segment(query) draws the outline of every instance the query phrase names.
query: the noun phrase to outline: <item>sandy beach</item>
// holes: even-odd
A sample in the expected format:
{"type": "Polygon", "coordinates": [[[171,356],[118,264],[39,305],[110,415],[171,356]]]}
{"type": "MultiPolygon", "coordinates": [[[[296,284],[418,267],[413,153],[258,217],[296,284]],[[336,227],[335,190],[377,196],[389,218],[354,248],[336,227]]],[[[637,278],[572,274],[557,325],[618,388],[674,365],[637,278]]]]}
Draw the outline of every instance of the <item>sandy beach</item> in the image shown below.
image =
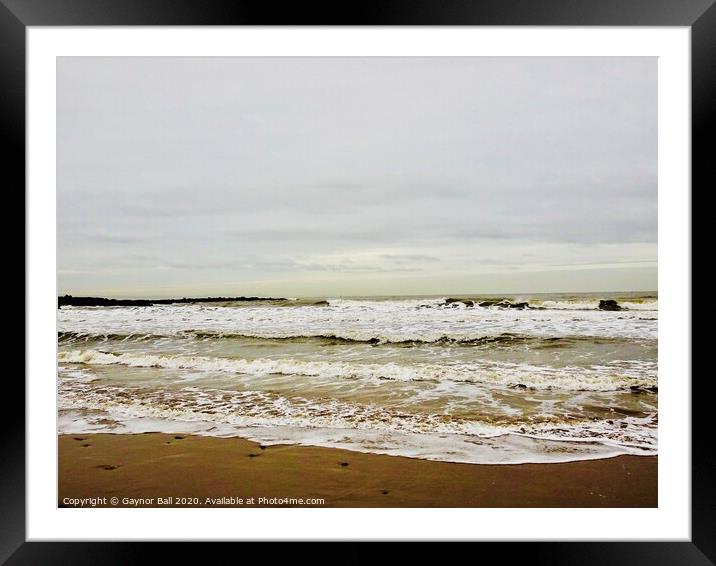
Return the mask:
{"type": "Polygon", "coordinates": [[[62,435],[58,437],[59,462],[58,503],[60,507],[80,506],[80,499],[103,498],[93,502],[98,507],[184,507],[244,506],[273,507],[653,507],[657,506],[657,457],[622,456],[598,460],[548,464],[480,465],[439,462],[326,448],[289,445],[263,446],[245,439],[147,433],[130,435],[114,434],[62,435]],[[117,506],[110,503],[114,496],[119,500],[117,506]]]}

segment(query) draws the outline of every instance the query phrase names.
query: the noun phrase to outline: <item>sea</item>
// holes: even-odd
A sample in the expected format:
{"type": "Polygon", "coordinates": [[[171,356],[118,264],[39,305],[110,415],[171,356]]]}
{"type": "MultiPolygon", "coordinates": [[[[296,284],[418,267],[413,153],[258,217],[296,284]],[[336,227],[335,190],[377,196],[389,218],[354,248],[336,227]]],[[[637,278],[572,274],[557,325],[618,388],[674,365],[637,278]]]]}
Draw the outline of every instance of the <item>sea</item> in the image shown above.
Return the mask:
{"type": "Polygon", "coordinates": [[[548,463],[605,458],[624,454],[657,455],[658,403],[658,294],[654,293],[622,293],[294,298],[277,300],[132,306],[66,307],[58,309],[58,434],[165,432],[251,439],[264,444],[301,444],[442,461],[482,464],[548,463]],[[615,299],[622,310],[599,310],[601,299],[615,299]]]}

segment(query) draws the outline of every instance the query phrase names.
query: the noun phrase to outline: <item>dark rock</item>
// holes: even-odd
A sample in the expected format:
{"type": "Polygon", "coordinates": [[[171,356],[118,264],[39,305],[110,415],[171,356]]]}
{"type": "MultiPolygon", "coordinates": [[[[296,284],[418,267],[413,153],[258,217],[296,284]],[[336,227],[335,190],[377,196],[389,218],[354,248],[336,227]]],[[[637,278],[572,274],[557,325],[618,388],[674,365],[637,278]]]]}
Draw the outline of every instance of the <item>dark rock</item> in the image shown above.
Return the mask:
{"type": "Polygon", "coordinates": [[[505,302],[505,300],[503,299],[487,299],[489,300],[482,301],[477,305],[484,308],[487,307],[498,306],[505,302]]]}
{"type": "Polygon", "coordinates": [[[616,300],[608,299],[610,300],[599,300],[598,310],[613,311],[619,311],[623,309],[623,307],[619,306],[616,300]]]}
{"type": "Polygon", "coordinates": [[[658,387],[656,386],[630,386],[630,391],[633,393],[643,393],[647,392],[652,393],[658,393],[658,387]]]}
{"type": "Polygon", "coordinates": [[[219,302],[242,302],[265,301],[282,301],[286,299],[268,297],[264,298],[258,297],[213,297],[197,298],[163,299],[150,300],[144,299],[113,299],[97,297],[74,297],[70,295],[58,297],[58,308],[65,306],[144,306],[178,304],[210,303],[219,302]]]}
{"type": "Polygon", "coordinates": [[[150,306],[154,303],[148,300],[138,299],[134,300],[130,299],[112,299],[96,297],[75,297],[68,295],[62,297],[58,297],[58,308],[65,306],[150,306]]]}
{"type": "Polygon", "coordinates": [[[447,298],[443,304],[445,306],[457,306],[457,304],[461,303],[468,307],[473,307],[475,303],[471,300],[463,299],[451,298],[447,298]]]}

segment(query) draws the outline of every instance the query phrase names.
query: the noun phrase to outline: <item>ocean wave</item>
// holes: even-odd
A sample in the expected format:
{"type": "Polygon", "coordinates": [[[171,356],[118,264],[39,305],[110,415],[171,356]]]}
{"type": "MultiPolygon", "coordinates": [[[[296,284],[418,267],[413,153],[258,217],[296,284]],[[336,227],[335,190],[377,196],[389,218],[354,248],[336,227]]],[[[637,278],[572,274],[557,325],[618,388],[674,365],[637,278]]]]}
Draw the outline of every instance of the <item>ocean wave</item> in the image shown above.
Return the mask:
{"type": "Polygon", "coordinates": [[[430,459],[479,463],[516,463],[534,461],[569,461],[627,453],[645,455],[657,453],[657,413],[597,422],[574,417],[545,419],[535,423],[511,423],[507,421],[470,420],[443,414],[418,414],[366,404],[329,399],[309,399],[259,391],[202,390],[192,387],[173,390],[95,386],[85,381],[76,382],[71,378],[61,382],[59,403],[61,432],[69,432],[76,426],[78,432],[142,432],[166,429],[171,432],[189,432],[217,436],[245,436],[271,442],[287,442],[340,447],[367,452],[392,453],[430,459]]]}
{"type": "Polygon", "coordinates": [[[577,344],[615,344],[632,343],[634,339],[618,337],[586,336],[544,337],[505,333],[494,335],[482,335],[478,336],[464,333],[456,333],[452,335],[443,335],[433,338],[375,335],[371,333],[315,334],[245,333],[239,333],[219,331],[189,330],[181,330],[174,333],[157,334],[135,333],[97,333],[62,331],[58,332],[58,344],[63,345],[94,341],[143,342],[168,338],[203,339],[228,339],[285,342],[316,342],[324,345],[337,344],[355,344],[404,346],[421,345],[473,346],[488,345],[500,346],[521,345],[531,346],[535,348],[555,348],[571,346],[577,344]]]}
{"type": "Polygon", "coordinates": [[[288,309],[281,307],[248,307],[238,308],[196,305],[77,309],[63,309],[58,312],[58,330],[64,333],[74,333],[77,338],[94,335],[175,336],[206,333],[206,337],[237,336],[280,339],[313,337],[336,341],[340,340],[379,343],[423,342],[427,343],[479,341],[496,337],[500,340],[507,336],[533,336],[547,338],[576,336],[610,338],[656,339],[658,334],[657,313],[652,311],[546,310],[507,308],[456,307],[420,308],[417,301],[410,303],[416,308],[408,308],[403,304],[375,301],[342,301],[330,306],[288,309]]]}
{"type": "MultiPolygon", "coordinates": [[[[599,300],[587,301],[581,300],[577,301],[541,300],[531,300],[529,303],[531,307],[548,310],[577,310],[581,311],[588,310],[599,310],[599,300]]],[[[618,305],[623,309],[629,311],[658,311],[658,301],[654,300],[642,301],[632,301],[627,300],[623,301],[617,301],[618,305]]]]}
{"type": "Polygon", "coordinates": [[[110,352],[89,349],[58,352],[58,362],[93,365],[117,365],[229,373],[252,376],[293,375],[332,379],[362,379],[376,381],[425,381],[438,382],[447,381],[529,389],[553,389],[571,391],[658,391],[656,363],[640,361],[623,361],[580,368],[574,367],[557,368],[549,366],[484,361],[453,365],[377,363],[372,364],[329,361],[311,361],[292,359],[243,359],[197,356],[144,354],[110,352]]]}
{"type": "Polygon", "coordinates": [[[519,295],[505,296],[462,295],[436,297],[348,298],[260,298],[256,297],[236,298],[216,298],[145,300],[123,300],[83,297],[69,298],[77,304],[67,304],[67,297],[58,297],[59,303],[63,310],[93,310],[126,308],[141,312],[149,307],[169,309],[186,308],[206,309],[217,308],[266,309],[288,307],[301,307],[311,310],[316,308],[386,310],[425,308],[461,308],[490,309],[520,308],[550,310],[597,310],[602,299],[613,299],[625,310],[658,310],[658,297],[654,295],[634,296],[624,296],[605,294],[603,297],[587,296],[546,298],[542,296],[519,295]]]}
{"type": "MultiPolygon", "coordinates": [[[[546,299],[527,296],[512,296],[494,297],[467,295],[460,295],[429,299],[410,299],[374,301],[353,299],[328,299],[314,303],[317,306],[327,306],[344,309],[367,309],[388,311],[389,310],[434,308],[443,310],[452,309],[492,310],[496,311],[514,309],[599,311],[600,298],[576,298],[546,299]]],[[[658,311],[658,299],[650,296],[645,298],[619,297],[615,300],[621,308],[628,311],[658,311]]]]}
{"type": "Polygon", "coordinates": [[[95,432],[139,432],[161,430],[223,436],[243,436],[270,442],[322,445],[424,458],[480,463],[580,460],[626,453],[655,454],[657,449],[658,359],[656,296],[612,295],[628,311],[599,311],[594,296],[505,296],[511,304],[529,302],[530,306],[478,305],[479,297],[457,298],[322,299],[291,301],[297,309],[275,304],[196,304],[135,307],[64,307],[58,311],[58,399],[60,431],[95,432]]]}

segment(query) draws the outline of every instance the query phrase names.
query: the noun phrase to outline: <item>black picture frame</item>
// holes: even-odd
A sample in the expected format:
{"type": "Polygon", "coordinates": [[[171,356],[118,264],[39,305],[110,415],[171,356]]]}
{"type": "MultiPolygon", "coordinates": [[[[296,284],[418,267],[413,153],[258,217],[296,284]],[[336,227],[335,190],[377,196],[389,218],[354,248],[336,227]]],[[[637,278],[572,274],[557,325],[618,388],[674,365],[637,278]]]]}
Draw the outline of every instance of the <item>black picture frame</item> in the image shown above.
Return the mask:
{"type": "MultiPolygon", "coordinates": [[[[8,189],[25,185],[25,35],[27,26],[182,25],[427,25],[466,26],[486,25],[553,26],[685,26],[691,28],[692,70],[692,177],[706,190],[708,179],[713,183],[713,156],[706,136],[713,136],[716,93],[716,0],[376,0],[359,3],[298,2],[277,6],[272,3],[245,0],[0,0],[0,123],[6,143],[4,171],[8,189]]],[[[712,564],[716,563],[715,460],[710,440],[712,427],[697,421],[709,413],[709,376],[706,371],[692,379],[692,533],[691,542],[569,542],[491,543],[503,562],[519,559],[556,564],[625,564],[712,564]]],[[[164,562],[178,557],[186,559],[200,552],[203,561],[213,560],[214,549],[192,544],[173,545],[150,543],[109,542],[97,543],[69,542],[25,542],[25,417],[23,408],[5,420],[0,463],[0,524],[0,560],[9,564],[131,564],[144,561],[151,553],[160,552],[164,562]]],[[[23,399],[25,391],[22,381],[6,379],[7,399],[23,399]]],[[[374,555],[373,544],[354,543],[353,560],[370,560],[374,555]]],[[[304,552],[311,561],[318,557],[315,551],[304,546],[290,552],[304,552]]]]}

